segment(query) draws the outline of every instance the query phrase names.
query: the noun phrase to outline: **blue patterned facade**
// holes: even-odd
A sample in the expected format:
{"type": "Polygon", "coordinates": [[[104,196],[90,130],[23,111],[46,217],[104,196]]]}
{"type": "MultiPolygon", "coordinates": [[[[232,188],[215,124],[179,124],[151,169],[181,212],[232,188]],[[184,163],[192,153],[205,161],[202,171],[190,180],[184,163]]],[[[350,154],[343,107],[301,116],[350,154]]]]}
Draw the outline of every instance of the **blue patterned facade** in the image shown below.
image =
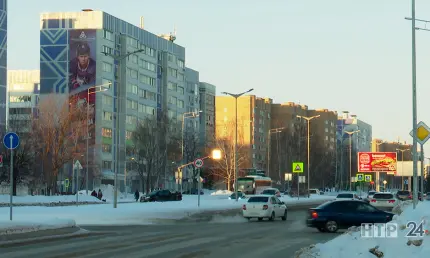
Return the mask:
{"type": "Polygon", "coordinates": [[[0,126],[6,126],[6,114],[7,92],[7,0],[0,0],[0,126]]]}
{"type": "Polygon", "coordinates": [[[48,24],[43,26],[40,32],[40,75],[41,79],[40,84],[40,94],[59,93],[67,93],[68,59],[68,29],[67,31],[68,20],[44,20],[43,22],[48,24]]]}

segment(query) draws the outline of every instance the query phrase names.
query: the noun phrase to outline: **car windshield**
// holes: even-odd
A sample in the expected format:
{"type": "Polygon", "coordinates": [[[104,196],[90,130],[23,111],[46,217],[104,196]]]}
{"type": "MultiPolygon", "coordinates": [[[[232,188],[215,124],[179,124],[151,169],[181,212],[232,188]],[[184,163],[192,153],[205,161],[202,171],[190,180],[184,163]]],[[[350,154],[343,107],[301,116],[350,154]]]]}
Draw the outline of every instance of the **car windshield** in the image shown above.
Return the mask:
{"type": "Polygon", "coordinates": [[[410,194],[409,191],[398,191],[398,193],[396,194],[401,195],[409,195],[410,194]]]}
{"type": "Polygon", "coordinates": [[[272,195],[276,194],[276,190],[272,189],[267,189],[263,191],[262,194],[268,194],[272,195]]]}
{"type": "Polygon", "coordinates": [[[374,195],[373,198],[376,199],[392,199],[395,197],[392,194],[388,193],[378,193],[374,195]]]}
{"type": "Polygon", "coordinates": [[[338,194],[336,198],[354,198],[354,195],[352,194],[338,194]]]}
{"type": "Polygon", "coordinates": [[[247,201],[250,203],[267,203],[269,198],[270,197],[258,196],[254,196],[256,197],[252,197],[247,201]]]}

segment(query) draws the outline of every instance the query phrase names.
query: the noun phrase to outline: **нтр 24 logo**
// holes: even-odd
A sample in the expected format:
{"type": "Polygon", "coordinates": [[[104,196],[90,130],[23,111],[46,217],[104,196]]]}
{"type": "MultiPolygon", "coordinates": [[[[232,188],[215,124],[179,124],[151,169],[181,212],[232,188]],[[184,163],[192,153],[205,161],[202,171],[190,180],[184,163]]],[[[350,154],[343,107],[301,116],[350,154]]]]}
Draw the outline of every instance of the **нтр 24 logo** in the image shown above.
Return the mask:
{"type": "MultiPolygon", "coordinates": [[[[374,223],[376,224],[368,223],[361,223],[361,237],[372,238],[398,238],[400,230],[400,226],[396,223],[374,223]]],[[[424,230],[424,222],[418,223],[413,221],[409,221],[406,225],[406,233],[403,237],[424,237],[428,232],[428,230],[424,230]]]]}

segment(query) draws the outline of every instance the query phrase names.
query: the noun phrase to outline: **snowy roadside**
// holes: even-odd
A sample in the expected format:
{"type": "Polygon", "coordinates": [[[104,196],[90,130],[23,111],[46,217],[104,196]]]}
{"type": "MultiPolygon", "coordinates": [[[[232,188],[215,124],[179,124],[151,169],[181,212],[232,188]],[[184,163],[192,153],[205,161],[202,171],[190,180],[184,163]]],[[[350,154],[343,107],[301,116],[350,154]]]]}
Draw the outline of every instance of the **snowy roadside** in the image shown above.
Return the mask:
{"type": "Polygon", "coordinates": [[[430,237],[429,233],[430,227],[430,201],[425,201],[418,204],[415,211],[410,202],[404,204],[403,211],[400,215],[395,215],[392,223],[399,225],[398,238],[373,238],[361,237],[361,228],[351,228],[345,233],[334,239],[323,244],[319,244],[303,249],[298,252],[296,257],[301,258],[313,258],[317,257],[326,258],[369,258],[382,257],[386,258],[409,257],[415,257],[420,258],[429,257],[430,251],[430,237]],[[424,237],[405,237],[412,228],[407,228],[407,223],[411,221],[418,223],[423,222],[424,237]]]}
{"type": "MultiPolygon", "coordinates": [[[[119,204],[115,210],[111,205],[94,205],[72,206],[47,207],[39,206],[14,207],[14,221],[45,221],[49,218],[56,219],[68,219],[76,221],[76,225],[138,225],[153,224],[161,220],[176,220],[184,218],[200,212],[240,209],[247,199],[237,201],[228,199],[227,195],[223,197],[219,195],[201,195],[200,207],[197,206],[197,196],[193,195],[183,195],[183,201],[140,203],[127,203],[119,204]]],[[[333,197],[311,196],[311,198],[300,198],[300,200],[288,197],[280,198],[289,205],[318,203],[333,199],[333,197]]],[[[9,216],[8,208],[0,208],[0,222],[8,220],[9,216]]]]}
{"type": "Polygon", "coordinates": [[[76,227],[76,221],[69,219],[52,219],[48,220],[43,220],[36,222],[36,220],[28,220],[10,221],[6,221],[0,220],[0,236],[16,234],[26,233],[44,230],[51,230],[56,229],[76,227]]]}

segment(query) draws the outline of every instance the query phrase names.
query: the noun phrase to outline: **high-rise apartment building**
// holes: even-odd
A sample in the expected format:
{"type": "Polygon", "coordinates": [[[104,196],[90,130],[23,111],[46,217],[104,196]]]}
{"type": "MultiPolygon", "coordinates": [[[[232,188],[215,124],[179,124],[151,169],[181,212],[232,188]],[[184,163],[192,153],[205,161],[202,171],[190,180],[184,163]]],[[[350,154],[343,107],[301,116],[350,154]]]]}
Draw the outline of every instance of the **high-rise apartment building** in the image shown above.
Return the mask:
{"type": "Polygon", "coordinates": [[[68,95],[93,93],[95,85],[111,85],[107,91],[99,92],[90,95],[89,103],[95,105],[95,128],[91,134],[94,157],[94,167],[89,167],[90,171],[97,168],[102,173],[95,184],[113,184],[114,170],[118,170],[119,186],[124,185],[126,163],[131,134],[139,120],[149,117],[159,119],[166,114],[179,122],[186,110],[185,101],[187,97],[185,78],[185,48],[174,43],[175,36],[158,36],[145,30],[142,22],[140,28],[102,11],[84,10],[80,12],[54,13],[41,14],[40,31],[40,53],[41,95],[52,93],[68,95]],[[115,159],[115,142],[114,137],[116,128],[119,130],[119,159],[115,159]],[[114,104],[117,97],[121,100],[118,107],[114,104]],[[117,123],[117,113],[122,120],[117,123]]]}
{"type": "MultiPolygon", "coordinates": [[[[270,127],[272,99],[256,97],[255,95],[246,95],[237,99],[237,117],[238,139],[238,144],[241,149],[240,154],[242,157],[243,162],[240,162],[240,168],[253,168],[265,170],[268,134],[270,127]]],[[[215,105],[216,113],[216,127],[215,131],[217,140],[224,139],[234,144],[234,134],[236,125],[235,98],[228,96],[216,96],[216,101],[215,105]]]]}
{"type": "Polygon", "coordinates": [[[199,122],[200,120],[200,133],[199,138],[200,142],[201,152],[206,154],[210,152],[209,148],[213,148],[215,145],[215,121],[216,117],[215,108],[215,104],[216,88],[214,85],[204,82],[199,82],[200,104],[200,108],[201,112],[199,122]]]}
{"type": "MultiPolygon", "coordinates": [[[[279,104],[272,104],[272,109],[271,113],[272,117],[270,135],[270,152],[267,154],[270,159],[268,170],[269,174],[273,181],[278,183],[278,187],[284,188],[289,183],[284,181],[284,172],[292,172],[292,162],[303,162],[305,171],[304,176],[307,176],[308,130],[308,124],[306,119],[315,116],[319,116],[310,120],[309,142],[310,156],[310,175],[311,179],[310,184],[313,187],[321,187],[328,186],[333,183],[335,156],[336,143],[335,139],[336,135],[336,126],[337,113],[326,109],[309,110],[307,106],[291,102],[279,104]]],[[[290,185],[296,185],[297,178],[293,178],[290,185]]]]}
{"type": "Polygon", "coordinates": [[[200,100],[199,91],[199,72],[195,70],[189,68],[185,68],[186,93],[185,96],[185,112],[188,113],[193,112],[199,115],[196,119],[186,119],[185,124],[187,125],[186,128],[193,131],[195,135],[196,140],[198,140],[199,126],[200,109],[200,105],[199,104],[200,100]]]}
{"type": "Polygon", "coordinates": [[[7,0],[0,0],[0,128],[6,126],[7,96],[7,0]]]}
{"type": "Polygon", "coordinates": [[[7,121],[9,129],[18,133],[22,137],[31,130],[31,122],[34,114],[35,114],[37,105],[39,101],[40,81],[40,70],[8,70],[7,74],[8,88],[7,86],[9,99],[7,103],[8,105],[7,121]]]}

